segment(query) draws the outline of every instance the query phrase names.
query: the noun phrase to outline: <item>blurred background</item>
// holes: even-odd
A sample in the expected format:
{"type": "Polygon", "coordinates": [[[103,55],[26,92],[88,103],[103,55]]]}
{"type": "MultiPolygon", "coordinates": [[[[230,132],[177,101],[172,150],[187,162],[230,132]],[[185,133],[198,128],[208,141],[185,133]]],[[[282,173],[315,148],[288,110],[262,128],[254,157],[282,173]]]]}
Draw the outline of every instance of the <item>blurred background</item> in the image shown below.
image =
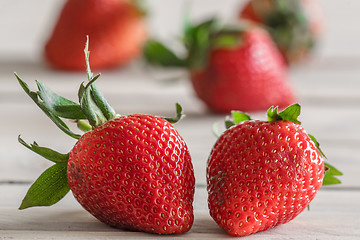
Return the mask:
{"type": "MultiPolygon", "coordinates": [[[[0,23],[1,35],[0,55],[3,62],[5,57],[10,60],[1,63],[2,71],[4,64],[11,62],[11,59],[20,57],[25,59],[29,58],[41,61],[43,45],[47,40],[57,19],[57,17],[65,1],[59,0],[48,1],[42,0],[34,0],[25,2],[20,0],[0,0],[0,23]]],[[[221,1],[211,0],[175,0],[171,1],[161,0],[147,0],[146,3],[149,13],[147,20],[150,34],[168,40],[181,33],[183,17],[185,11],[189,6],[191,9],[191,17],[195,19],[200,19],[214,15],[220,16],[226,20],[234,18],[238,12],[238,10],[245,1],[239,0],[225,0],[221,1]]],[[[318,59],[337,57],[351,58],[359,56],[360,50],[358,47],[360,30],[354,27],[358,20],[358,15],[359,3],[354,0],[345,0],[341,1],[331,0],[319,0],[325,19],[325,29],[318,52],[318,59]]]]}

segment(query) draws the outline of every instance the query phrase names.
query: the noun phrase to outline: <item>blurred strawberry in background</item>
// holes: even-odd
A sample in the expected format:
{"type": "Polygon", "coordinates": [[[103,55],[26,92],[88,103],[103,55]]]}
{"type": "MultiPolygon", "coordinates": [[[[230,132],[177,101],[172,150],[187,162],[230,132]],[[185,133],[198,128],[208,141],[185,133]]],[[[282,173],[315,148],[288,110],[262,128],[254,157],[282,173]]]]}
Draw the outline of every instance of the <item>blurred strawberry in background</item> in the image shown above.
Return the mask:
{"type": "Polygon", "coordinates": [[[183,67],[187,69],[196,95],[205,103],[210,110],[221,113],[226,113],[232,110],[253,111],[265,110],[271,106],[277,105],[281,108],[294,102],[294,95],[288,79],[286,65],[280,53],[267,32],[253,24],[244,21],[231,25],[221,26],[214,18],[196,25],[187,22],[183,38],[183,45],[186,50],[186,56],[181,57],[163,44],[155,40],[148,41],[144,49],[144,57],[151,64],[169,67],[183,67]]]}
{"type": "Polygon", "coordinates": [[[49,64],[56,68],[66,70],[85,70],[84,57],[83,49],[86,35],[90,36],[92,49],[91,53],[92,57],[92,69],[103,69],[115,67],[125,64],[138,56],[141,52],[142,47],[147,38],[146,25],[143,11],[139,5],[140,1],[130,0],[67,0],[64,5],[53,31],[48,41],[45,46],[45,57],[49,64]]]}
{"type": "Polygon", "coordinates": [[[291,64],[304,61],[309,58],[309,56],[315,45],[318,41],[323,28],[323,17],[322,12],[317,0],[248,0],[241,8],[239,14],[239,18],[253,21],[262,25],[267,29],[288,63],[291,64]]]}

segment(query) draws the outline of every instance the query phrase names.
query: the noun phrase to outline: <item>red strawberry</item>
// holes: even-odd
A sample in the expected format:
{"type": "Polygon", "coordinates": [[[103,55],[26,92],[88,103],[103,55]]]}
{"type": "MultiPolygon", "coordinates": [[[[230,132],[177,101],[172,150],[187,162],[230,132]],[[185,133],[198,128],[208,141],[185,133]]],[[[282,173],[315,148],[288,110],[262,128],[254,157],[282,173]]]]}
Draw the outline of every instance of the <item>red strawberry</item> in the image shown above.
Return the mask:
{"type": "Polygon", "coordinates": [[[76,198],[85,209],[104,223],[119,228],[166,234],[185,232],[189,230],[193,222],[192,204],[194,192],[194,178],[190,155],[185,143],[176,130],[164,119],[147,115],[130,115],[109,121],[92,131],[88,132],[81,137],[70,153],[67,174],[70,188],[76,198]]]}
{"type": "Polygon", "coordinates": [[[288,80],[287,70],[282,58],[267,32],[257,27],[245,23],[233,26],[218,27],[214,19],[195,26],[188,26],[185,34],[184,43],[188,51],[187,57],[183,61],[162,44],[150,40],[145,47],[145,56],[150,63],[163,65],[184,66],[188,69],[193,86],[197,95],[213,112],[229,112],[234,109],[245,111],[253,111],[264,110],[273,105],[284,107],[294,103],[294,95],[288,80]]]}
{"type": "Polygon", "coordinates": [[[314,137],[306,133],[297,118],[300,113],[300,105],[296,104],[277,114],[277,108],[271,108],[268,112],[269,121],[251,120],[248,115],[238,112],[233,112],[234,121],[227,120],[228,129],[221,135],[215,144],[208,159],[207,176],[208,201],[210,214],[220,227],[230,234],[236,236],[243,236],[266,230],[283,223],[289,222],[304,210],[314,198],[316,193],[322,185],[323,179],[325,184],[334,184],[340,182],[332,175],[342,175],[339,171],[328,164],[325,165],[333,170],[328,171],[324,179],[324,161],[322,154],[314,137]]]}
{"type": "Polygon", "coordinates": [[[45,49],[45,56],[47,60],[53,67],[68,70],[84,70],[85,66],[83,59],[84,38],[89,35],[92,40],[92,67],[95,69],[101,69],[114,67],[125,64],[140,54],[142,46],[146,38],[146,27],[143,14],[133,1],[125,0],[68,0],[65,4],[49,40],[46,44],[45,49]]]}
{"type": "Polygon", "coordinates": [[[211,109],[217,112],[229,112],[233,109],[247,111],[264,110],[275,104],[281,107],[285,107],[294,102],[294,96],[288,81],[285,66],[278,52],[274,47],[272,42],[267,33],[257,28],[251,28],[240,34],[239,37],[240,44],[232,48],[214,48],[209,54],[207,66],[202,69],[191,71],[191,77],[192,83],[197,94],[211,109]]]}
{"type": "Polygon", "coordinates": [[[239,16],[242,19],[246,19],[264,25],[270,32],[274,41],[278,46],[288,63],[296,63],[307,59],[322,32],[322,13],[317,1],[315,0],[250,0],[240,9],[239,16]]]}
{"type": "Polygon", "coordinates": [[[81,85],[79,92],[80,105],[57,95],[41,83],[37,81],[39,92],[31,92],[23,81],[17,76],[18,80],[23,88],[35,102],[64,132],[78,140],[69,154],[61,154],[47,148],[41,147],[35,143],[29,145],[19,137],[19,141],[28,148],[48,159],[56,163],[42,174],[29,190],[22,203],[20,209],[36,206],[47,206],[56,203],[70,190],[81,205],[94,216],[104,223],[118,228],[162,234],[174,234],[186,232],[191,228],[194,219],[192,206],[195,180],[190,154],[185,142],[170,122],[174,123],[181,118],[181,107],[177,104],[178,116],[174,119],[166,119],[149,115],[138,114],[118,117],[94,84],[99,75],[93,77],[89,67],[88,58],[88,52],[86,49],[89,83],[85,86],[81,85]],[[80,136],[72,132],[60,118],[72,119],[77,121],[81,128],[87,131],[84,135],[80,136]]]}

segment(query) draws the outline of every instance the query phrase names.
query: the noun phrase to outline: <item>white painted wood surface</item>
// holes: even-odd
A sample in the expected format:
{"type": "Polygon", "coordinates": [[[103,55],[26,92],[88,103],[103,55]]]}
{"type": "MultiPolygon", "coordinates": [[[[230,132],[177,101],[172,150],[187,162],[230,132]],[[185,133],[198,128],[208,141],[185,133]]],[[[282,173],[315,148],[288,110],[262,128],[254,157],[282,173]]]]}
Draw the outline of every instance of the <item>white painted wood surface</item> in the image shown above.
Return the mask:
{"type": "MultiPolygon", "coordinates": [[[[123,114],[139,112],[170,116],[174,114],[174,102],[180,102],[183,106],[187,118],[175,125],[189,146],[192,156],[196,175],[195,224],[189,233],[177,236],[160,236],[142,233],[128,232],[110,228],[96,220],[80,207],[70,194],[57,205],[47,208],[37,208],[21,211],[17,209],[30,184],[50,164],[23,147],[16,141],[19,133],[27,141],[36,140],[40,144],[55,148],[63,152],[68,151],[74,143],[51,123],[22,91],[13,74],[15,70],[34,89],[34,79],[43,81],[55,91],[76,100],[76,96],[73,90],[85,79],[85,74],[60,72],[48,69],[41,58],[41,44],[45,41],[47,29],[51,26],[50,17],[58,10],[61,0],[52,1],[38,0],[31,1],[3,0],[0,4],[0,190],[0,239],[182,239],[226,239],[231,238],[219,228],[209,216],[206,203],[205,174],[206,161],[210,150],[216,139],[211,132],[212,123],[223,120],[223,115],[215,115],[208,113],[200,101],[196,100],[185,75],[176,81],[163,81],[169,76],[181,76],[182,72],[162,72],[144,69],[140,61],[135,62],[124,68],[110,71],[104,71],[98,84],[114,107],[123,114]]],[[[325,15],[326,27],[320,47],[311,62],[290,71],[290,76],[303,108],[301,119],[305,128],[320,141],[329,161],[343,171],[342,185],[322,188],[311,205],[311,211],[305,211],[291,222],[268,231],[249,236],[244,239],[360,239],[360,183],[359,179],[360,155],[360,27],[356,26],[359,19],[360,2],[355,0],[320,0],[325,15]]],[[[184,0],[148,0],[153,13],[148,24],[153,34],[165,39],[170,39],[179,32],[184,0]]],[[[192,0],[194,19],[217,12],[225,18],[232,18],[234,8],[242,1],[228,0],[221,1],[211,0],[192,0]]],[[[257,116],[263,118],[264,113],[256,113],[257,116]]]]}

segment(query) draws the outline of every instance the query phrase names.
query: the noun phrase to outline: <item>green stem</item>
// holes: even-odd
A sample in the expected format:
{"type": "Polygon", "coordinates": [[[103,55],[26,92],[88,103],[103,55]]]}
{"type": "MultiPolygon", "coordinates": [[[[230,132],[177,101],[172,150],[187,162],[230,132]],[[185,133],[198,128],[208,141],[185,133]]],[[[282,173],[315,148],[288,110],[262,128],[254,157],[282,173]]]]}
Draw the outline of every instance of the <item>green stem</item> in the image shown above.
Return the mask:
{"type": "Polygon", "coordinates": [[[86,66],[86,70],[89,82],[85,86],[82,84],[79,90],[79,99],[81,108],[92,127],[95,128],[105,123],[105,122],[114,118],[117,116],[115,111],[110,105],[100,91],[96,86],[94,82],[99,78],[100,74],[94,76],[91,70],[89,61],[89,57],[90,53],[88,49],[89,42],[89,38],[87,37],[86,45],[84,50],[85,56],[86,66]]]}
{"type": "Polygon", "coordinates": [[[91,125],[90,125],[88,121],[82,120],[78,120],[77,123],[77,127],[81,130],[85,132],[90,131],[93,129],[91,125]]]}

